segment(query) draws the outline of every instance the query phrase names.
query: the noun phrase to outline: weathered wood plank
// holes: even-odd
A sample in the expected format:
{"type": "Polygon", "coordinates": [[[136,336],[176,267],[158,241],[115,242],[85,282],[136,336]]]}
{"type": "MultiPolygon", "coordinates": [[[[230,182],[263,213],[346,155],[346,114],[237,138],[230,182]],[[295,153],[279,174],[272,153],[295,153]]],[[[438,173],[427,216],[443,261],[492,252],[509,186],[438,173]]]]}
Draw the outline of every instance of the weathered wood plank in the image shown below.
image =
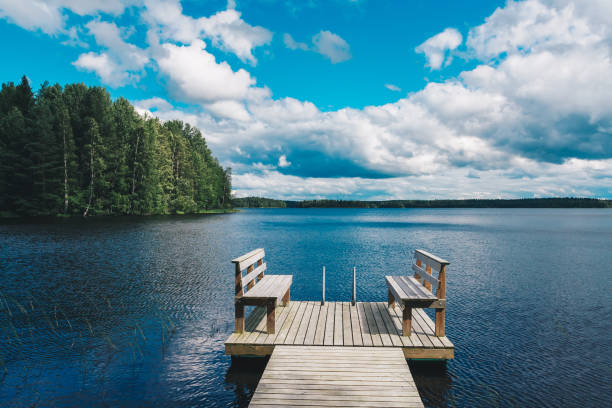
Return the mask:
{"type": "Polygon", "coordinates": [[[250,272],[246,275],[242,277],[242,281],[243,287],[247,285],[252,281],[261,273],[265,271],[267,267],[267,263],[263,263],[263,264],[259,266],[252,271],[250,272]]]}
{"type": "Polygon", "coordinates": [[[276,345],[280,344],[284,344],[287,337],[298,315],[298,311],[302,305],[302,302],[292,302],[290,311],[288,316],[283,326],[274,340],[274,344],[276,345]]]}
{"type": "Polygon", "coordinates": [[[304,316],[304,314],[308,305],[308,302],[300,302],[297,312],[296,316],[293,321],[286,338],[285,339],[284,344],[293,344],[297,335],[300,325],[304,316]]]}
{"type": "MultiPolygon", "coordinates": [[[[440,338],[436,337],[435,334],[427,324],[423,317],[424,316],[417,312],[413,313],[414,319],[420,328],[420,330],[428,336],[428,338],[432,343],[435,348],[442,348],[446,347],[440,338]]],[[[423,310],[421,309],[412,309],[415,310],[423,310]]]]}
{"type": "Polygon", "coordinates": [[[439,280],[434,277],[430,274],[424,269],[413,263],[412,267],[413,271],[419,274],[422,278],[426,280],[432,285],[437,288],[439,284],[439,280]]]}
{"type": "Polygon", "coordinates": [[[377,309],[374,305],[374,303],[366,303],[366,312],[370,326],[372,329],[372,324],[370,324],[370,318],[371,318],[376,331],[380,336],[381,340],[383,346],[387,347],[392,346],[392,343],[389,334],[386,329],[382,321],[382,317],[378,316],[377,309]]]}
{"type": "MultiPolygon", "coordinates": [[[[249,406],[340,406],[423,407],[422,402],[401,348],[373,348],[338,346],[280,346],[275,347],[249,406]],[[312,359],[313,353],[322,354],[316,359],[312,359]]],[[[343,304],[336,304],[335,310],[343,310],[343,304]]]]}
{"type": "Polygon", "coordinates": [[[343,345],[343,332],[342,311],[342,305],[340,302],[336,302],[334,321],[334,345],[343,345]]]}
{"type": "Polygon", "coordinates": [[[389,336],[391,340],[392,345],[398,347],[402,347],[403,344],[396,330],[391,321],[385,303],[377,302],[373,304],[373,309],[377,309],[378,316],[380,317],[380,324],[384,325],[385,331],[389,336]]]}
{"type": "Polygon", "coordinates": [[[256,339],[261,335],[267,335],[266,328],[266,319],[264,314],[264,318],[263,318],[258,322],[257,326],[253,329],[245,340],[245,343],[255,343],[256,339]]]}
{"type": "Polygon", "coordinates": [[[356,306],[357,314],[359,321],[362,339],[363,341],[363,345],[368,347],[373,345],[372,337],[369,329],[362,302],[358,302],[356,306]]]}
{"type": "Polygon", "coordinates": [[[386,307],[388,314],[394,329],[400,338],[402,342],[403,347],[414,347],[413,342],[412,344],[411,336],[402,336],[402,324],[401,320],[395,312],[395,308],[400,306],[394,307],[386,307]]]}
{"type": "Polygon", "coordinates": [[[316,329],[315,336],[313,344],[318,345],[323,345],[324,340],[325,336],[325,327],[327,315],[329,304],[324,304],[326,305],[320,306],[319,316],[318,317],[316,329]]]}
{"type": "Polygon", "coordinates": [[[342,302],[342,309],[343,331],[343,344],[346,346],[353,346],[352,330],[351,326],[350,311],[351,303],[347,302],[342,302]]]}
{"type": "Polygon", "coordinates": [[[265,253],[264,248],[258,248],[236,258],[232,259],[231,263],[238,263],[255,255],[259,253],[260,252],[264,252],[264,257],[265,255],[265,253]]]}
{"type": "Polygon", "coordinates": [[[312,313],[314,306],[314,302],[308,301],[307,305],[295,338],[293,342],[295,344],[302,345],[304,344],[307,331],[310,321],[312,313]]]}
{"type": "Polygon", "coordinates": [[[277,307],[276,311],[276,333],[269,334],[267,333],[261,333],[253,342],[253,344],[265,344],[269,336],[276,336],[279,331],[282,327],[287,317],[290,307],[289,306],[285,307],[277,307]]]}
{"type": "MultiPolygon", "coordinates": [[[[423,309],[414,309],[412,310],[416,310],[420,317],[424,323],[435,336],[435,327],[434,323],[431,319],[425,312],[423,309]]],[[[454,348],[453,344],[446,336],[438,337],[438,339],[443,343],[444,347],[449,348],[454,348]]]]}
{"type": "Polygon", "coordinates": [[[357,309],[357,305],[353,306],[351,305],[349,308],[349,312],[351,323],[353,345],[358,346],[363,346],[363,341],[359,321],[357,309]]]}
{"type": "MultiPolygon", "coordinates": [[[[409,338],[414,348],[415,347],[423,347],[423,345],[421,341],[416,335],[417,334],[412,333],[411,336],[402,336],[403,339],[408,338],[409,338]]],[[[399,325],[398,329],[401,334],[402,326],[402,311],[400,307],[396,307],[392,309],[388,309],[393,311],[395,315],[395,318],[399,321],[399,325]]],[[[394,322],[396,321],[395,319],[394,322]]]]}
{"type": "Polygon", "coordinates": [[[325,329],[324,341],[324,345],[334,345],[334,328],[335,312],[336,302],[329,302],[325,304],[328,306],[327,315],[325,329]]]}
{"type": "Polygon", "coordinates": [[[260,282],[250,289],[242,297],[242,299],[246,299],[253,300],[257,299],[266,300],[270,298],[280,298],[284,295],[291,285],[292,281],[292,275],[265,275],[260,282]]]}
{"type": "Polygon", "coordinates": [[[317,324],[321,308],[320,302],[312,302],[313,306],[312,312],[310,318],[310,320],[304,340],[303,344],[308,345],[313,345],[317,327],[317,324]]]}
{"type": "Polygon", "coordinates": [[[265,258],[265,252],[263,248],[259,248],[239,257],[232,260],[232,263],[237,264],[239,269],[242,270],[247,267],[254,264],[259,260],[265,258]]]}
{"type": "Polygon", "coordinates": [[[424,263],[430,266],[437,271],[440,271],[441,267],[451,264],[447,261],[424,250],[417,249],[415,252],[415,259],[419,260],[424,263]]]}

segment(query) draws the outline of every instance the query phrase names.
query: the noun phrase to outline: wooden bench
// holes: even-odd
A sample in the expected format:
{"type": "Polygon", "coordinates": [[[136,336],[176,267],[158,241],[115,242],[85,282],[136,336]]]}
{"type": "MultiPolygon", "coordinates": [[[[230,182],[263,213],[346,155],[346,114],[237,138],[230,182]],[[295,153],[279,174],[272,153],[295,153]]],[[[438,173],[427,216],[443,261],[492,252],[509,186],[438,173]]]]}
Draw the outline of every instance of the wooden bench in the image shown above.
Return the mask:
{"type": "Polygon", "coordinates": [[[292,275],[265,275],[266,265],[263,261],[265,254],[264,248],[260,248],[232,260],[235,265],[235,333],[242,333],[244,330],[244,314],[245,306],[265,306],[267,310],[267,333],[271,334],[275,332],[275,310],[277,305],[282,301],[284,307],[290,300],[290,288],[292,281],[292,275]],[[246,274],[241,273],[246,269],[246,274]]]}
{"type": "Polygon", "coordinates": [[[446,267],[449,262],[423,250],[416,250],[414,256],[415,262],[412,266],[414,277],[408,276],[385,276],[388,289],[388,305],[394,307],[397,300],[403,308],[403,315],[402,336],[410,336],[411,330],[412,308],[435,308],[435,335],[439,337],[445,336],[445,316],[446,296],[445,281],[446,267]],[[437,272],[438,278],[432,276],[432,270],[437,272]],[[432,291],[432,284],[436,290],[435,295],[432,291]]]}

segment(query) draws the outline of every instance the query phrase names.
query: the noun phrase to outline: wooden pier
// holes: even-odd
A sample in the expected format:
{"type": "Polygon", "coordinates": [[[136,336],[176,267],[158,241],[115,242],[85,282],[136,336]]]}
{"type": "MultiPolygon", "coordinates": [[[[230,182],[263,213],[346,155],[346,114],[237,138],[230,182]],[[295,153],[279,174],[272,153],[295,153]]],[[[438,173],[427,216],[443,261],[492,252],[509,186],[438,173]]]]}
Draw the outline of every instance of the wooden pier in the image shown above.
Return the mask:
{"type": "Polygon", "coordinates": [[[260,356],[271,355],[277,345],[294,346],[328,346],[382,348],[400,348],[407,359],[452,359],[454,355],[454,344],[446,337],[436,337],[435,332],[435,324],[422,309],[412,308],[412,330],[410,336],[402,336],[402,311],[398,306],[391,308],[384,302],[357,302],[355,306],[348,302],[326,302],[323,306],[317,301],[291,301],[287,307],[276,307],[276,333],[268,334],[266,328],[266,308],[258,307],[246,318],[244,333],[233,333],[225,343],[226,354],[234,356],[260,356]]]}
{"type": "Polygon", "coordinates": [[[423,250],[415,250],[414,276],[386,276],[388,302],[356,302],[356,276],[353,268],[353,302],[325,302],[325,268],[322,270],[322,301],[290,301],[291,275],[266,275],[265,250],[259,248],[233,260],[235,267],[235,331],[225,342],[225,353],[232,356],[271,356],[251,402],[252,407],[307,406],[322,406],[423,407],[422,403],[405,359],[430,359],[445,360],[454,358],[454,345],[445,335],[446,283],[446,268],[449,262],[423,250]],[[423,309],[430,308],[435,310],[435,324],[423,309]],[[245,319],[246,306],[253,309],[245,319]]]}
{"type": "Polygon", "coordinates": [[[288,346],[280,345],[275,348],[257,387],[250,404],[252,408],[297,406],[338,407],[424,407],[400,347],[382,348],[346,347],[288,346]]]}

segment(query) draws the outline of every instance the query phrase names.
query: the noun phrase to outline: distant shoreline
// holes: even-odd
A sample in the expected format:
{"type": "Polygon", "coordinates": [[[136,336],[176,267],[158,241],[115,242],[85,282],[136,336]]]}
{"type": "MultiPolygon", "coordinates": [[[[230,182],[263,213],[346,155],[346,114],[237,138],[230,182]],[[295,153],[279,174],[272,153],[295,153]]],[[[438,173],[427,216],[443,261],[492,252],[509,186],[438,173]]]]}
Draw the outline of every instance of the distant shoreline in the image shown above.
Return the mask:
{"type": "Polygon", "coordinates": [[[233,198],[232,203],[235,208],[612,208],[612,200],[602,199],[568,197],[562,198],[537,198],[515,199],[476,199],[454,200],[398,200],[376,201],[342,200],[306,200],[302,201],[280,200],[257,197],[245,197],[241,198],[233,198]]]}

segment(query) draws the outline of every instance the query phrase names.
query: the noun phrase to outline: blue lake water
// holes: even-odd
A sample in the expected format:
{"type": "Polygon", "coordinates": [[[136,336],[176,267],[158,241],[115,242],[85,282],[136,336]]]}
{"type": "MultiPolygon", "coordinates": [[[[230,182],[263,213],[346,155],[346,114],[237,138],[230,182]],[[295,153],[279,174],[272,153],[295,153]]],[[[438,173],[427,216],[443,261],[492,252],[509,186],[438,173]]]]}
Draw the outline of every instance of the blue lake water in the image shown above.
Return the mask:
{"type": "Polygon", "coordinates": [[[144,406],[247,406],[265,364],[260,359],[234,362],[224,354],[224,341],[233,329],[233,267],[229,260],[259,246],[266,249],[269,273],[293,274],[292,300],[319,300],[321,266],[326,265],[327,300],[350,301],[353,265],[358,269],[357,296],[360,301],[386,301],[385,274],[409,273],[413,250],[419,247],[451,261],[447,274],[447,335],[456,346],[455,359],[444,365],[421,362],[410,365],[426,407],[612,406],[612,210],[570,209],[263,209],[223,215],[75,220],[46,222],[5,221],[0,226],[0,407],[144,406]]]}

